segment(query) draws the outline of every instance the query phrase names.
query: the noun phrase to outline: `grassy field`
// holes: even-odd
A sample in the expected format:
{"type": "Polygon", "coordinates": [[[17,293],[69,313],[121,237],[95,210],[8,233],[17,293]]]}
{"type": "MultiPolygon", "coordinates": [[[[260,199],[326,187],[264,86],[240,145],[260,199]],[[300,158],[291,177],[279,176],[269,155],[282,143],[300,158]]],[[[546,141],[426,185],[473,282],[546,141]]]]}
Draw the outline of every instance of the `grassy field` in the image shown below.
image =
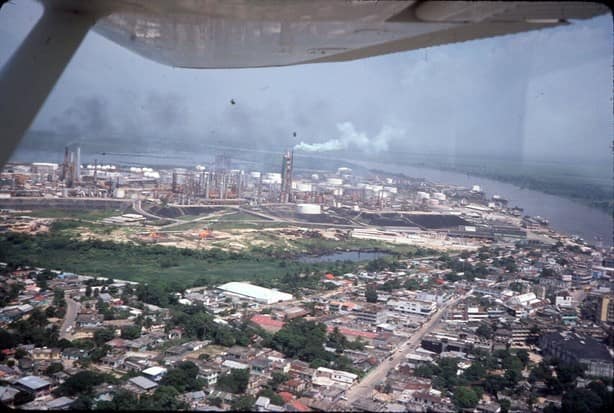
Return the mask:
{"type": "Polygon", "coordinates": [[[77,241],[59,232],[48,235],[30,236],[19,234],[4,234],[0,236],[0,261],[68,271],[86,275],[108,277],[133,281],[153,283],[167,286],[172,285],[176,290],[195,285],[214,284],[232,281],[250,281],[264,285],[270,285],[288,273],[297,273],[307,271],[327,271],[335,267],[335,263],[304,264],[291,259],[279,259],[256,253],[228,253],[220,250],[198,251],[159,246],[125,244],[95,240],[77,241]]]}
{"type": "Polygon", "coordinates": [[[71,210],[47,208],[48,209],[33,210],[24,215],[43,218],[64,218],[90,220],[98,220],[109,217],[123,214],[120,210],[99,210],[95,209],[71,210]]]}

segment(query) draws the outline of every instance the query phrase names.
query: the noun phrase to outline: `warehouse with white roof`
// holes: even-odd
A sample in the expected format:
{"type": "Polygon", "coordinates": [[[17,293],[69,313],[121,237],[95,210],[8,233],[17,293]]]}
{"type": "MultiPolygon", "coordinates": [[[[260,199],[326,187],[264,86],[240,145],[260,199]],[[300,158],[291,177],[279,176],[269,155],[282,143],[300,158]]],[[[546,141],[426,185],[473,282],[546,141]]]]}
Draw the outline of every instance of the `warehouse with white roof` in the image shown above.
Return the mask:
{"type": "Polygon", "coordinates": [[[293,296],[290,294],[242,282],[230,282],[217,287],[227,295],[255,301],[266,304],[271,304],[283,301],[288,301],[293,299],[293,296]]]}

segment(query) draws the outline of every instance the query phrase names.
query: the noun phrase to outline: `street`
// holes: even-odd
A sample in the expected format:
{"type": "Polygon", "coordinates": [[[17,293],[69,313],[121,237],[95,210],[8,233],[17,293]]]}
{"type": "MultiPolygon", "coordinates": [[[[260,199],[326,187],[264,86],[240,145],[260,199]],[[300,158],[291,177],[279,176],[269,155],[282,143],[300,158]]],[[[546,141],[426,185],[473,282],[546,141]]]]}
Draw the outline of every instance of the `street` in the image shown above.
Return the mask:
{"type": "Polygon", "coordinates": [[[61,340],[63,338],[68,338],[72,333],[74,331],[75,321],[80,308],[80,304],[69,297],[67,293],[65,293],[65,298],[67,305],[65,316],[61,327],[59,336],[61,340]]]}
{"type": "Polygon", "coordinates": [[[361,398],[370,398],[375,385],[382,382],[386,377],[388,372],[405,359],[406,355],[420,344],[422,338],[432,330],[438,323],[447,309],[455,304],[462,299],[469,295],[471,291],[466,294],[448,302],[436,312],[434,316],[427,322],[410,338],[398,347],[391,359],[387,358],[377,367],[369,372],[360,382],[348,390],[345,396],[350,404],[361,398]]]}

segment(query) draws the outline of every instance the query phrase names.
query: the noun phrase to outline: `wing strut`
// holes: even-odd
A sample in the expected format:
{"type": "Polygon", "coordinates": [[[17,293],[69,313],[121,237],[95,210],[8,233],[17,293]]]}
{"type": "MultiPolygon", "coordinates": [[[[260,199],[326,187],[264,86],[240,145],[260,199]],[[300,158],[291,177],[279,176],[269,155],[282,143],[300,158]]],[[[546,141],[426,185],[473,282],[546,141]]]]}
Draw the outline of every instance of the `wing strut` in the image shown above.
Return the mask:
{"type": "Polygon", "coordinates": [[[96,23],[96,17],[90,14],[46,8],[42,16],[30,33],[6,63],[0,72],[0,167],[5,164],[27,130],[91,26],[96,23]]]}

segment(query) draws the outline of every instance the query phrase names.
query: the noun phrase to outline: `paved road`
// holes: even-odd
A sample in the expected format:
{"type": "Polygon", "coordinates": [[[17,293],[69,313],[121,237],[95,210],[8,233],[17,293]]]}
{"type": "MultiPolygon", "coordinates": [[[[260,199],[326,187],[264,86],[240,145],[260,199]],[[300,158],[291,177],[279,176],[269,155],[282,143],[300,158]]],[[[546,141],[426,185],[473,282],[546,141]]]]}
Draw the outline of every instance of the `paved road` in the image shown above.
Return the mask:
{"type": "Polygon", "coordinates": [[[373,391],[376,385],[384,380],[390,370],[403,361],[409,352],[418,347],[423,337],[431,331],[438,323],[448,308],[454,305],[460,300],[469,295],[471,291],[464,295],[450,301],[443,306],[419,329],[404,343],[398,347],[391,359],[387,358],[377,367],[368,373],[358,384],[351,388],[346,393],[347,403],[352,403],[361,398],[370,398],[373,391]]]}
{"type": "Polygon", "coordinates": [[[62,326],[61,326],[59,335],[60,339],[69,337],[72,333],[74,331],[76,318],[80,308],[80,303],[71,299],[66,293],[65,295],[65,299],[67,303],[66,311],[62,326]]]}

